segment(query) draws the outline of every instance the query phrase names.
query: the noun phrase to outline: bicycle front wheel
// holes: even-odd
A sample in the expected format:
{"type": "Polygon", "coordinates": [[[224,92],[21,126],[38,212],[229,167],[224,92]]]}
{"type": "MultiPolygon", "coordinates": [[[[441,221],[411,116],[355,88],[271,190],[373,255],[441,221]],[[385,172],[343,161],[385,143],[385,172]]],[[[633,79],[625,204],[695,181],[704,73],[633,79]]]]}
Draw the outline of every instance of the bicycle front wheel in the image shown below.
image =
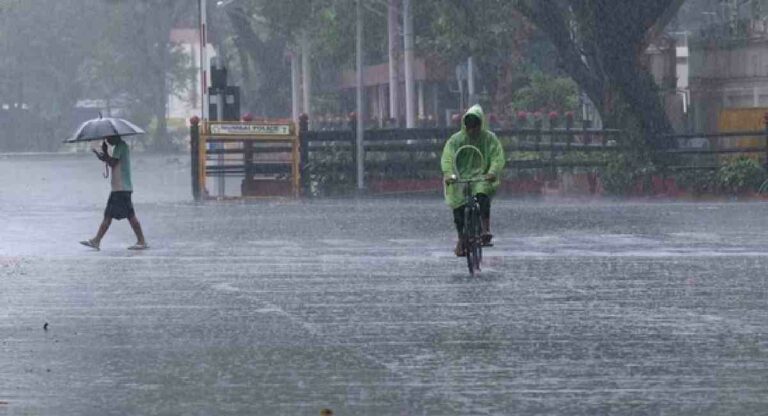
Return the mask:
{"type": "Polygon", "coordinates": [[[467,264],[470,275],[474,275],[475,268],[473,252],[474,252],[473,235],[473,219],[472,208],[469,206],[465,206],[464,213],[464,223],[462,233],[462,243],[467,264]]]}
{"type": "Polygon", "coordinates": [[[476,271],[480,271],[482,259],[482,229],[479,206],[475,205],[472,211],[472,239],[474,243],[472,245],[472,256],[473,258],[472,262],[476,271]]]}
{"type": "Polygon", "coordinates": [[[481,239],[481,233],[480,214],[479,207],[475,204],[465,207],[463,241],[465,251],[468,269],[471,275],[474,275],[475,271],[480,271],[480,264],[482,256],[481,239]]]}

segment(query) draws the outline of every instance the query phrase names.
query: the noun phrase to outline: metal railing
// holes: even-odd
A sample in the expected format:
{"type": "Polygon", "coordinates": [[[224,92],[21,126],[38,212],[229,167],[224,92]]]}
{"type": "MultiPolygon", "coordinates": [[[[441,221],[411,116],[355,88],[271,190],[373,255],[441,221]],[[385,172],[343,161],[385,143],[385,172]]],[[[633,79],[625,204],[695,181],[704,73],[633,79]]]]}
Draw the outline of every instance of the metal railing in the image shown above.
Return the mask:
{"type": "MultiPolygon", "coordinates": [[[[590,129],[552,128],[548,129],[523,129],[501,130],[495,132],[504,147],[508,169],[548,169],[586,167],[596,168],[605,164],[603,154],[626,149],[620,130],[604,129],[590,129]],[[565,156],[576,152],[584,156],[577,160],[565,156]]],[[[369,130],[365,132],[364,148],[365,184],[374,181],[412,179],[433,179],[441,177],[440,160],[443,148],[448,138],[456,132],[457,128],[418,128],[414,129],[387,129],[369,130]]],[[[353,189],[357,180],[355,131],[351,130],[321,131],[302,130],[300,134],[302,185],[305,195],[323,194],[323,187],[334,187],[336,192],[353,189]]]]}

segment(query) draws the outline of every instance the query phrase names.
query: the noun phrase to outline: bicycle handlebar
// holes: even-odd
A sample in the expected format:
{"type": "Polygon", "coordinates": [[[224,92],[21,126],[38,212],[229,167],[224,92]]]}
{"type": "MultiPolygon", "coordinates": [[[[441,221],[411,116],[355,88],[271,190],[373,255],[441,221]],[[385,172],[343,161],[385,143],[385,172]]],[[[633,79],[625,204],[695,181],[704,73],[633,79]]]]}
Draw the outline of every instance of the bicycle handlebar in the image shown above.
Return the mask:
{"type": "Polygon", "coordinates": [[[485,178],[473,178],[471,179],[456,179],[452,182],[455,183],[472,183],[485,182],[489,180],[485,178]]]}

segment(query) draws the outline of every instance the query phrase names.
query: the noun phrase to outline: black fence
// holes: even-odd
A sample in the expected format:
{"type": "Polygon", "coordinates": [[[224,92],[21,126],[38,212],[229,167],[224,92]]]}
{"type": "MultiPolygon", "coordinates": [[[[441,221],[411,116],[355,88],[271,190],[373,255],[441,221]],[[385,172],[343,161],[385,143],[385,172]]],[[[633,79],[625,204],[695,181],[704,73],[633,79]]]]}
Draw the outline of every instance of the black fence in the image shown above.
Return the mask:
{"type": "Polygon", "coordinates": [[[660,159],[666,168],[670,170],[709,170],[718,169],[727,158],[742,155],[746,155],[760,161],[768,170],[768,127],[762,131],[739,131],[704,134],[697,133],[668,135],[662,136],[663,140],[671,143],[670,148],[664,150],[660,159]]]}
{"type": "MultiPolygon", "coordinates": [[[[579,171],[594,174],[621,153],[632,150],[622,131],[611,129],[567,128],[499,130],[495,132],[504,147],[507,163],[505,178],[524,178],[534,176],[556,179],[560,173],[579,171]]],[[[432,189],[436,189],[441,180],[440,162],[443,146],[457,128],[418,128],[414,129],[378,129],[365,131],[363,145],[363,182],[367,187],[376,183],[400,181],[433,181],[432,189]]],[[[300,128],[300,149],[301,195],[316,196],[351,193],[357,185],[357,142],[354,128],[338,130],[307,131],[305,121],[300,128]]],[[[747,155],[768,167],[768,128],[760,131],[743,131],[708,134],[687,134],[665,135],[660,138],[670,145],[656,153],[657,167],[668,172],[718,169],[731,157],[747,155]]],[[[214,175],[233,172],[210,172],[214,175]]],[[[250,170],[246,175],[256,173],[250,170]]]]}
{"type": "MultiPolygon", "coordinates": [[[[507,171],[534,170],[546,169],[554,176],[558,168],[596,168],[605,164],[605,154],[618,152],[627,149],[619,130],[554,128],[550,129],[520,129],[495,131],[505,150],[507,161],[507,171]]],[[[441,179],[440,162],[443,146],[456,129],[440,128],[421,128],[417,129],[392,129],[366,130],[364,136],[364,182],[436,179],[441,179]]],[[[357,182],[357,148],[355,130],[338,130],[334,131],[302,131],[301,136],[301,158],[302,186],[305,195],[319,195],[331,193],[341,193],[354,189],[357,182]]]]}

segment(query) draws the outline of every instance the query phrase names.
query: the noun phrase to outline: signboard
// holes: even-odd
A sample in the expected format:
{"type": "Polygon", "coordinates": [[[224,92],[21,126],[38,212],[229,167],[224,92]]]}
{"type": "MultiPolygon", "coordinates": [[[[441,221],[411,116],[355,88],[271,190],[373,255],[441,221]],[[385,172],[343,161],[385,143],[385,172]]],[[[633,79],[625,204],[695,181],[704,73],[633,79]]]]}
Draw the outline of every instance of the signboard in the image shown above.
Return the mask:
{"type": "Polygon", "coordinates": [[[286,124],[236,124],[210,124],[211,135],[260,135],[283,136],[291,136],[291,130],[290,125],[286,124]]]}

